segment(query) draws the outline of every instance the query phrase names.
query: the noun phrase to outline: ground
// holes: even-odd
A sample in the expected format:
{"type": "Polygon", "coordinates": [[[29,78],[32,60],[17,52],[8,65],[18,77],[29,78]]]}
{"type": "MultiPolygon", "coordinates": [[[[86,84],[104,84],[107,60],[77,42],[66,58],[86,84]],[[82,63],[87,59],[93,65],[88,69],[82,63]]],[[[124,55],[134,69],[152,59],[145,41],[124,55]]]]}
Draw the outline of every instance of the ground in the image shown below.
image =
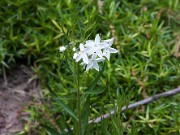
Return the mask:
{"type": "Polygon", "coordinates": [[[26,107],[32,100],[36,100],[39,96],[41,91],[40,88],[39,84],[32,70],[27,66],[19,64],[18,66],[14,67],[10,72],[5,74],[4,76],[0,76],[0,135],[7,135],[23,130],[25,123],[27,123],[29,114],[25,111],[26,107]]]}

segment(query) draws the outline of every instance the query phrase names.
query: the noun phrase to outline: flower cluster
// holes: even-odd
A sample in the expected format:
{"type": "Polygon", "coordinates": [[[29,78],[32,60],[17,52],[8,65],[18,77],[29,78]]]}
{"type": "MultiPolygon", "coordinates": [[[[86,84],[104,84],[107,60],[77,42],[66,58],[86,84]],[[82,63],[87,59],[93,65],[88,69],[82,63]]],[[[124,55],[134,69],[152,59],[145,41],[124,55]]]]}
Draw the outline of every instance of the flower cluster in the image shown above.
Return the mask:
{"type": "Polygon", "coordinates": [[[106,57],[109,61],[110,59],[110,55],[111,53],[115,53],[119,52],[115,49],[111,47],[113,43],[114,39],[115,38],[113,38],[106,40],[102,40],[102,42],[98,33],[95,38],[95,40],[87,40],[85,43],[85,44],[80,43],[79,47],[79,51],[74,53],[73,58],[76,62],[82,61],[82,63],[80,64],[84,65],[84,66],[86,70],[87,71],[92,68],[96,69],[98,72],[99,70],[98,62],[101,62],[105,60],[106,57]]]}

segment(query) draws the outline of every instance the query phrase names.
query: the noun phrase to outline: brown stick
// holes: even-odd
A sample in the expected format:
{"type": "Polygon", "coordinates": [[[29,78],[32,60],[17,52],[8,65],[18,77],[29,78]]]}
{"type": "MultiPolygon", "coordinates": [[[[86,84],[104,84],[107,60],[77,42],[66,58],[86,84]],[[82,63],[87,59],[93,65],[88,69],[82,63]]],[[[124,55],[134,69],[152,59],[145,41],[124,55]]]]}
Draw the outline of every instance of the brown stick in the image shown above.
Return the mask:
{"type": "MultiPolygon", "coordinates": [[[[121,108],[121,112],[131,109],[135,108],[142,105],[150,103],[157,100],[161,98],[163,98],[175,95],[179,93],[180,93],[180,86],[179,88],[173,89],[166,92],[165,92],[158,94],[155,95],[140,101],[134,103],[127,106],[124,106],[121,108]]],[[[109,113],[103,115],[94,119],[89,121],[89,124],[94,123],[98,123],[100,122],[104,119],[106,119],[115,114],[116,110],[115,112],[114,110],[109,113]]]]}

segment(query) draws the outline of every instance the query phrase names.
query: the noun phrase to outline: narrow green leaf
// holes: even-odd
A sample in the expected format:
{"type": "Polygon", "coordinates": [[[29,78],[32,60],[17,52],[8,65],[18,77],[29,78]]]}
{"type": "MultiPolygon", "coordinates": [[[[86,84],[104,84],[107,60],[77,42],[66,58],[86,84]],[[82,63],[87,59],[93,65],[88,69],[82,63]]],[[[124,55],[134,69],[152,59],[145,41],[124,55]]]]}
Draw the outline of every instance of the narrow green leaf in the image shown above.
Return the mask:
{"type": "Polygon", "coordinates": [[[51,88],[48,84],[49,83],[44,83],[45,85],[48,89],[51,95],[51,96],[56,97],[58,97],[56,94],[51,88]]]}
{"type": "Polygon", "coordinates": [[[75,114],[68,106],[64,104],[61,100],[58,99],[56,100],[60,106],[62,106],[64,110],[77,120],[78,120],[77,116],[75,114]]]}
{"type": "Polygon", "coordinates": [[[102,74],[105,68],[105,61],[104,64],[101,70],[97,76],[96,77],[92,84],[90,85],[86,92],[91,92],[93,90],[101,76],[102,76],[102,74]]]}
{"type": "Polygon", "coordinates": [[[3,61],[1,61],[1,64],[7,68],[9,68],[9,66],[3,61]]]}
{"type": "Polygon", "coordinates": [[[98,89],[96,90],[89,91],[82,93],[85,94],[89,94],[96,95],[104,92],[106,90],[104,89],[98,89]]]}
{"type": "MultiPolygon", "coordinates": [[[[105,68],[105,62],[101,70],[98,75],[97,75],[95,79],[89,87],[85,93],[84,91],[85,94],[83,98],[83,99],[87,99],[87,97],[89,94],[93,94],[94,93],[95,95],[95,91],[93,91],[93,90],[101,76],[102,76],[102,74],[105,68]]],[[[96,90],[96,95],[98,93],[96,90]]]]}
{"type": "Polygon", "coordinates": [[[60,134],[56,129],[44,124],[41,124],[41,126],[47,130],[47,132],[51,133],[53,135],[59,135],[60,134]]]}
{"type": "Polygon", "coordinates": [[[85,131],[88,131],[86,129],[88,125],[88,120],[90,113],[90,96],[88,96],[86,102],[84,106],[85,106],[84,111],[84,115],[82,116],[84,116],[83,120],[82,131],[83,135],[85,134],[85,131]]]}
{"type": "Polygon", "coordinates": [[[46,82],[45,84],[49,91],[52,97],[54,97],[54,100],[62,107],[63,107],[64,110],[71,115],[71,116],[77,120],[78,120],[77,116],[75,114],[67,105],[63,103],[64,102],[60,100],[57,95],[46,82]]]}
{"type": "Polygon", "coordinates": [[[74,74],[72,65],[73,64],[69,63],[69,58],[67,54],[65,52],[65,57],[69,71],[73,74],[74,74]]]}

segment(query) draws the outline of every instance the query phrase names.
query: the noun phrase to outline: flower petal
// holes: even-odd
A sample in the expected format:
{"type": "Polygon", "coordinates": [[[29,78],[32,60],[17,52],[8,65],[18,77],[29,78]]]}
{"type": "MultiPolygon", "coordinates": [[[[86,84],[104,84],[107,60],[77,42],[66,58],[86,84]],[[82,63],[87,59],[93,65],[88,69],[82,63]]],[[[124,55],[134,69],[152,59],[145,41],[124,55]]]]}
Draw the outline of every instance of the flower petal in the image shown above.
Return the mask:
{"type": "Polygon", "coordinates": [[[107,51],[106,50],[103,54],[103,56],[107,58],[109,61],[110,59],[110,53],[107,51]]]}
{"type": "Polygon", "coordinates": [[[98,62],[94,62],[93,64],[93,68],[97,70],[98,71],[99,71],[99,67],[97,63],[98,62]]]}
{"type": "Polygon", "coordinates": [[[113,46],[112,45],[114,41],[114,38],[110,38],[112,39],[103,40],[102,42],[107,44],[107,47],[113,46]]]}
{"type": "Polygon", "coordinates": [[[105,60],[105,58],[101,57],[103,58],[99,58],[95,59],[97,61],[95,62],[100,62],[105,60]]]}
{"type": "Polygon", "coordinates": [[[87,54],[90,55],[91,55],[96,52],[97,48],[95,47],[90,47],[92,48],[87,48],[86,51],[87,54]]]}
{"type": "Polygon", "coordinates": [[[92,62],[90,63],[86,66],[86,71],[88,71],[91,67],[92,69],[93,63],[92,62]]]}
{"type": "Polygon", "coordinates": [[[88,64],[89,61],[86,53],[84,53],[82,57],[83,58],[83,62],[87,64],[88,64]]]}
{"type": "Polygon", "coordinates": [[[96,51],[97,55],[100,57],[104,56],[103,55],[101,50],[99,49],[97,50],[96,51]]]}
{"type": "Polygon", "coordinates": [[[84,46],[89,48],[94,46],[95,42],[91,40],[87,40],[85,44],[86,45],[84,46]]]}
{"type": "Polygon", "coordinates": [[[119,52],[115,49],[110,47],[106,50],[110,53],[116,53],[119,52]]]}
{"type": "Polygon", "coordinates": [[[95,38],[95,43],[100,43],[100,37],[98,33],[95,38]]]}
{"type": "Polygon", "coordinates": [[[79,54],[75,53],[74,52],[73,59],[76,59],[78,55],[79,54]]]}
{"type": "Polygon", "coordinates": [[[97,58],[97,54],[95,53],[94,52],[91,56],[91,61],[93,61],[97,58]]]}
{"type": "Polygon", "coordinates": [[[76,47],[73,47],[72,51],[73,49],[74,53],[76,51],[76,47]]]}
{"type": "Polygon", "coordinates": [[[80,44],[79,48],[80,46],[80,51],[84,51],[84,46],[81,42],[80,44]]]}
{"type": "Polygon", "coordinates": [[[77,61],[75,62],[79,62],[82,57],[82,54],[77,54],[77,56],[75,60],[77,61]]]}

